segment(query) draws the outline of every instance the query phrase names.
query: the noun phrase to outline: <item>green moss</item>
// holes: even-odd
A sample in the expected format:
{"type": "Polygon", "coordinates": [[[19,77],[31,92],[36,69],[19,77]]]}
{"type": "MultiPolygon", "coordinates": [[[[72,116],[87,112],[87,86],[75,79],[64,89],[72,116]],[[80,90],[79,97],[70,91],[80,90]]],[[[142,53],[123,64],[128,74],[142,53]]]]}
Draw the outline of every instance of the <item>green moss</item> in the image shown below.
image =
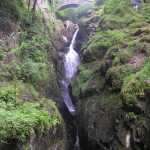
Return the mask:
{"type": "Polygon", "coordinates": [[[72,84],[74,88],[73,89],[73,94],[77,97],[79,97],[80,93],[81,95],[81,90],[83,90],[87,85],[87,81],[90,80],[90,79],[92,76],[93,71],[84,67],[85,66],[80,66],[79,71],[80,69],[80,73],[76,79],[73,83],[74,84],[72,84]]]}
{"type": "Polygon", "coordinates": [[[117,46],[119,43],[119,42],[123,41],[126,36],[126,33],[123,32],[119,30],[109,30],[107,31],[103,31],[105,32],[99,31],[88,41],[87,46],[88,47],[84,47],[84,49],[83,53],[86,57],[86,55],[90,55],[91,58],[89,59],[93,58],[95,60],[96,58],[100,58],[103,57],[107,50],[113,46],[113,45],[117,46]]]}
{"type": "Polygon", "coordinates": [[[113,65],[119,64],[123,64],[128,63],[132,56],[132,54],[126,50],[122,50],[118,52],[116,56],[113,60],[113,65]]]}
{"type": "Polygon", "coordinates": [[[98,96],[99,98],[99,100],[98,100],[100,104],[107,106],[107,108],[111,107],[109,108],[115,108],[120,107],[122,103],[120,94],[113,92],[113,93],[108,90],[104,90],[103,93],[102,93],[98,96]]]}
{"type": "Polygon", "coordinates": [[[113,89],[118,90],[118,89],[120,90],[122,86],[123,82],[123,80],[125,77],[130,75],[133,71],[133,70],[130,66],[126,65],[120,65],[116,66],[109,68],[106,74],[106,79],[110,82],[107,84],[110,84],[112,88],[113,89]]]}
{"type": "MultiPolygon", "coordinates": [[[[119,29],[125,28],[129,25],[133,23],[138,22],[144,21],[145,17],[141,12],[137,11],[134,10],[131,4],[131,1],[129,0],[123,1],[125,0],[109,0],[105,2],[104,12],[102,17],[103,19],[103,25],[101,25],[105,28],[109,28],[114,29],[118,28],[119,29]]],[[[142,11],[142,8],[141,9],[142,11]]]]}
{"type": "Polygon", "coordinates": [[[132,74],[128,76],[124,79],[124,81],[122,89],[122,94],[127,104],[132,105],[136,104],[138,100],[138,98],[143,97],[144,97],[144,90],[149,89],[150,89],[150,60],[148,59],[145,64],[143,68],[139,71],[134,74],[132,74]]]}

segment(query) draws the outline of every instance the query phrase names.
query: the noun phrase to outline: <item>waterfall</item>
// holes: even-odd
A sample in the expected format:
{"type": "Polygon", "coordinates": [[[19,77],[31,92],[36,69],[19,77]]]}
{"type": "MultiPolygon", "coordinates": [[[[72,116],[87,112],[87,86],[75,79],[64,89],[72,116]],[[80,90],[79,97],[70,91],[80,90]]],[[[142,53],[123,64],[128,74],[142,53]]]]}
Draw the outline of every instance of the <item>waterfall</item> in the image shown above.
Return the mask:
{"type": "MultiPolygon", "coordinates": [[[[71,115],[72,124],[74,124],[74,128],[76,133],[75,137],[72,137],[75,139],[74,144],[72,148],[74,150],[78,150],[80,149],[79,138],[77,125],[76,120],[76,110],[74,105],[70,96],[69,90],[69,86],[71,82],[71,81],[75,75],[77,71],[78,67],[80,63],[80,58],[77,52],[76,52],[74,47],[76,40],[77,35],[79,31],[79,27],[80,26],[76,25],[76,30],[73,35],[69,48],[68,52],[65,54],[63,59],[62,63],[64,67],[64,71],[63,75],[59,81],[59,83],[62,99],[67,109],[69,114],[68,113],[69,117],[71,115]]],[[[66,41],[68,41],[68,39],[67,38],[63,36],[62,38],[66,41]]],[[[63,116],[66,117],[67,119],[67,116],[63,116]]],[[[68,121],[67,124],[69,124],[68,121]]],[[[67,28],[68,30],[68,27],[67,28]]]]}
{"type": "Polygon", "coordinates": [[[77,72],[77,68],[80,62],[80,59],[78,54],[74,49],[74,47],[76,40],[77,35],[79,31],[79,27],[77,25],[77,28],[72,38],[72,40],[69,47],[69,51],[67,53],[64,58],[64,62],[65,76],[64,80],[61,80],[61,87],[63,87],[61,91],[62,92],[62,96],[65,104],[67,107],[69,111],[72,115],[75,115],[76,112],[75,107],[71,99],[69,94],[69,90],[68,88],[70,83],[72,79],[76,73],[77,72]]]}
{"type": "Polygon", "coordinates": [[[126,135],[126,148],[129,148],[130,146],[130,141],[131,135],[129,131],[126,135]]]}
{"type": "Polygon", "coordinates": [[[74,50],[74,46],[76,39],[77,33],[78,35],[79,27],[77,27],[77,29],[74,34],[70,45],[69,47],[69,51],[68,52],[65,56],[65,60],[64,64],[65,66],[66,80],[67,78],[70,82],[71,80],[74,76],[77,70],[78,64],[79,66],[80,61],[78,53],[74,50]]]}

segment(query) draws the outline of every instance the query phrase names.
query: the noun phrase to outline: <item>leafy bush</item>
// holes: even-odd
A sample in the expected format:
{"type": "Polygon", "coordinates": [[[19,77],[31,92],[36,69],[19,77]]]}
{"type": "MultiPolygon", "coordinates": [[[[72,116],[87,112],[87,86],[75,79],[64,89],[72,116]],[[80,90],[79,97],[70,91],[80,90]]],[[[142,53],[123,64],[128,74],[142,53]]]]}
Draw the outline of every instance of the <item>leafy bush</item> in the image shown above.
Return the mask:
{"type": "Polygon", "coordinates": [[[39,25],[35,22],[27,28],[26,32],[22,33],[21,36],[20,43],[19,47],[15,50],[15,53],[21,58],[22,64],[19,65],[20,76],[17,78],[22,80],[25,82],[29,82],[35,85],[39,82],[42,81],[48,81],[49,79],[48,74],[49,76],[49,67],[47,63],[48,61],[48,52],[50,45],[49,40],[48,42],[49,38],[45,33],[42,27],[41,22],[38,21],[39,25]]]}
{"type": "Polygon", "coordinates": [[[83,66],[80,66],[80,73],[78,77],[74,83],[73,84],[74,88],[73,89],[73,94],[77,96],[77,98],[80,94],[80,92],[84,90],[88,86],[88,82],[93,76],[92,75],[93,71],[83,66]]]}
{"type": "Polygon", "coordinates": [[[139,71],[137,73],[133,74],[130,75],[125,78],[124,81],[122,89],[122,94],[127,104],[132,105],[136,104],[138,100],[139,97],[143,97],[144,95],[144,90],[146,89],[150,89],[150,63],[149,59],[148,59],[145,64],[143,68],[139,71]]]}
{"type": "Polygon", "coordinates": [[[4,53],[1,49],[0,51],[0,61],[3,60],[4,56],[4,53]]]}
{"type": "Polygon", "coordinates": [[[48,70],[47,66],[48,68],[47,64],[43,63],[38,63],[34,62],[30,59],[27,59],[21,66],[21,79],[24,81],[30,82],[31,83],[35,85],[37,85],[35,84],[42,80],[48,80],[48,74],[49,74],[48,70]]]}
{"type": "Polygon", "coordinates": [[[34,36],[30,35],[30,36],[25,33],[21,35],[23,36],[22,37],[20,47],[18,48],[18,52],[23,59],[25,59],[29,58],[36,62],[45,62],[46,54],[48,47],[49,43],[48,45],[48,38],[44,37],[42,34],[36,35],[32,35],[34,36]]]}
{"type": "Polygon", "coordinates": [[[53,102],[49,103],[45,108],[44,103],[43,106],[38,103],[28,102],[22,102],[24,101],[18,99],[18,92],[20,92],[17,84],[16,86],[12,84],[13,85],[6,85],[1,87],[0,90],[0,143],[6,142],[10,139],[15,139],[21,142],[25,142],[33,131],[35,130],[35,131],[40,134],[36,136],[38,136],[42,135],[47,132],[52,127],[59,123],[59,119],[58,112],[56,112],[53,102]],[[52,109],[51,113],[49,114],[47,110],[52,109]]]}
{"type": "Polygon", "coordinates": [[[24,6],[23,0],[10,0],[12,1],[8,0],[1,0],[0,3],[0,10],[5,12],[6,13],[11,17],[18,20],[19,19],[23,19],[26,12],[26,10],[24,6]]]}
{"type": "Polygon", "coordinates": [[[49,116],[48,112],[44,111],[40,106],[39,104],[33,103],[28,103],[20,104],[14,107],[13,105],[8,111],[7,109],[8,105],[4,103],[0,103],[0,141],[1,143],[6,142],[10,139],[16,139],[21,142],[26,142],[26,141],[28,137],[33,131],[34,130],[39,130],[41,131],[37,133],[44,134],[49,129],[59,123],[58,117],[52,114],[49,116]]]}
{"type": "Polygon", "coordinates": [[[122,32],[119,30],[110,30],[106,31],[102,31],[104,32],[100,31],[99,33],[99,31],[88,41],[86,49],[85,47],[83,52],[85,56],[86,55],[90,55],[90,57],[94,59],[103,57],[104,55],[107,51],[107,50],[113,46],[119,46],[120,42],[123,41],[126,36],[126,33],[122,32]]]}
{"type": "Polygon", "coordinates": [[[12,87],[10,86],[6,87],[1,87],[0,90],[0,102],[11,103],[15,103],[16,99],[16,91],[12,85],[12,87]]]}
{"type": "Polygon", "coordinates": [[[143,15],[146,20],[146,21],[150,21],[150,14],[149,16],[150,12],[150,5],[146,3],[144,4],[142,4],[142,6],[140,10],[139,9],[139,13],[141,13],[143,15]]]}
{"type": "Polygon", "coordinates": [[[109,68],[106,74],[106,79],[108,80],[108,84],[110,84],[112,88],[112,89],[116,90],[120,90],[122,86],[123,82],[123,79],[127,76],[129,76],[132,72],[133,71],[132,68],[131,68],[127,65],[118,65],[116,66],[112,66],[114,67],[109,68]]]}

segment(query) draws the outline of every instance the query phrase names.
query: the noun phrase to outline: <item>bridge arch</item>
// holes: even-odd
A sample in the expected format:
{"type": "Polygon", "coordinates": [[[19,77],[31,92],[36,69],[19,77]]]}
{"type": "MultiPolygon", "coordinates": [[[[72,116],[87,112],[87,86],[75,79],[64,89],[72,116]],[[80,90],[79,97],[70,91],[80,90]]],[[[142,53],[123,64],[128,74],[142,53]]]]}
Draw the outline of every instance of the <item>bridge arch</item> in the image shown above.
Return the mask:
{"type": "Polygon", "coordinates": [[[71,3],[67,4],[64,4],[59,6],[58,9],[59,10],[61,10],[69,8],[75,8],[79,6],[79,3],[71,3]]]}

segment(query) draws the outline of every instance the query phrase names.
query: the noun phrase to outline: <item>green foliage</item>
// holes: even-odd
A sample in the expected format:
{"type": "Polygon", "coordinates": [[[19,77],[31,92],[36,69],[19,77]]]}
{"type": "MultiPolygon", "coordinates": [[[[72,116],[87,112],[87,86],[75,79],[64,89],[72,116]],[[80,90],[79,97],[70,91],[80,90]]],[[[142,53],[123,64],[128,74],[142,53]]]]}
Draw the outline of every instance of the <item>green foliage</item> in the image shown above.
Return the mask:
{"type": "Polygon", "coordinates": [[[85,5],[80,5],[80,7],[76,8],[67,8],[63,10],[57,11],[56,13],[58,17],[64,20],[69,19],[70,20],[74,20],[78,19],[87,14],[89,10],[93,8],[93,5],[91,4],[87,4],[85,5]]]}
{"type": "Polygon", "coordinates": [[[74,88],[73,90],[73,94],[77,96],[78,97],[81,93],[82,92],[86,89],[87,89],[88,85],[88,81],[92,78],[92,75],[93,71],[84,67],[85,66],[80,66],[80,73],[77,79],[76,80],[73,84],[74,88]]]}
{"type": "Polygon", "coordinates": [[[150,21],[150,14],[149,16],[150,12],[150,5],[146,3],[143,3],[140,10],[139,9],[139,13],[141,13],[146,20],[146,21],[150,21]]]}
{"type": "Polygon", "coordinates": [[[58,118],[54,115],[49,116],[49,114],[41,108],[39,104],[33,103],[28,103],[20,104],[14,107],[15,106],[10,107],[8,111],[8,107],[6,103],[1,103],[0,106],[0,142],[7,142],[7,140],[12,139],[16,139],[21,142],[25,142],[30,134],[33,130],[39,130],[41,135],[43,134],[50,129],[50,127],[54,126],[59,123],[58,118]]]}
{"type": "Polygon", "coordinates": [[[116,108],[120,106],[121,104],[121,98],[120,94],[113,92],[109,91],[109,89],[106,90],[102,91],[104,92],[99,92],[101,93],[97,96],[96,96],[98,101],[103,105],[107,105],[107,108],[111,107],[115,108],[116,106],[116,108]]]}
{"type": "MultiPolygon", "coordinates": [[[[125,104],[131,105],[136,104],[140,98],[145,98],[144,90],[150,88],[149,81],[150,72],[149,69],[150,68],[149,64],[150,60],[148,59],[144,65],[138,56],[142,56],[143,60],[150,56],[150,51],[149,38],[150,40],[149,32],[150,34],[149,25],[149,19],[150,4],[141,2],[138,10],[135,10],[132,5],[130,0],[105,0],[101,6],[97,6],[95,11],[99,16],[101,20],[99,25],[94,35],[90,36],[89,40],[85,42],[82,48],[83,56],[83,61],[84,65],[90,65],[97,61],[97,63],[91,67],[98,68],[97,71],[91,73],[90,78],[82,83],[82,78],[87,76],[86,74],[80,75],[84,72],[81,70],[77,78],[75,83],[81,82],[82,84],[81,85],[75,84],[73,89],[77,89],[74,94],[84,91],[88,90],[91,84],[92,77],[95,77],[95,82],[102,85],[103,89],[101,91],[104,95],[104,101],[107,101],[111,95],[121,95],[122,92],[122,96],[119,100],[121,101],[121,99],[127,103],[125,104]],[[136,68],[133,67],[135,63],[140,66],[136,68]],[[97,72],[101,72],[97,79],[97,72]],[[110,94],[107,94],[106,90],[110,90],[110,94]],[[135,56],[138,59],[133,62],[135,56]],[[105,82],[99,83],[100,79],[105,82]]],[[[102,94],[95,93],[96,97],[102,94]]]]}
{"type": "Polygon", "coordinates": [[[4,56],[4,53],[1,49],[0,51],[0,61],[3,60],[4,56]]]}
{"type": "Polygon", "coordinates": [[[48,80],[48,68],[47,64],[43,63],[38,63],[34,62],[30,59],[26,59],[26,60],[21,66],[21,76],[20,78],[24,81],[31,82],[29,83],[35,84],[42,80],[48,80]]]}
{"type": "Polygon", "coordinates": [[[139,97],[143,97],[144,95],[144,90],[149,89],[150,89],[150,60],[148,59],[145,64],[143,68],[139,71],[134,74],[132,74],[128,76],[124,79],[124,83],[122,89],[122,94],[127,104],[132,105],[136,104],[138,100],[139,97]]]}
{"type": "Polygon", "coordinates": [[[131,120],[135,120],[139,117],[133,112],[129,112],[127,115],[127,119],[131,120]]]}
{"type": "Polygon", "coordinates": [[[18,65],[18,74],[16,73],[17,78],[22,80],[25,82],[31,83],[34,85],[38,85],[36,84],[42,81],[48,81],[49,79],[49,67],[47,61],[48,63],[48,51],[50,47],[49,37],[45,34],[44,28],[42,23],[40,22],[40,18],[35,18],[35,19],[29,27],[25,27],[26,31],[21,34],[20,43],[19,47],[15,50],[16,55],[20,57],[22,62],[22,63],[18,65]]]}
{"type": "Polygon", "coordinates": [[[57,16],[62,19],[66,20],[67,19],[71,19],[71,18],[75,19],[76,15],[75,17],[74,9],[69,8],[64,10],[58,11],[56,12],[57,16]]]}
{"type": "Polygon", "coordinates": [[[107,50],[113,46],[119,46],[119,43],[124,40],[125,37],[127,36],[126,33],[122,32],[118,30],[107,30],[109,31],[99,32],[99,31],[89,40],[83,53],[85,54],[83,55],[90,55],[90,57],[94,59],[103,57],[107,50]]]}
{"type": "Polygon", "coordinates": [[[12,86],[7,86],[5,87],[1,87],[0,90],[0,102],[11,103],[15,103],[16,99],[16,89],[12,86]]]}
{"type": "Polygon", "coordinates": [[[11,84],[15,84],[14,85],[16,89],[16,93],[17,99],[28,100],[35,99],[33,100],[38,100],[39,98],[39,94],[37,90],[35,89],[33,85],[29,83],[25,83],[20,81],[15,81],[11,84]]]}
{"type": "Polygon", "coordinates": [[[117,28],[120,29],[125,28],[132,23],[139,22],[143,21],[145,16],[141,13],[138,13],[140,12],[134,10],[133,8],[130,0],[125,0],[127,1],[121,0],[109,0],[105,2],[104,8],[104,12],[102,17],[103,19],[103,27],[105,28],[109,28],[113,29],[117,28]]]}
{"type": "Polygon", "coordinates": [[[31,35],[27,33],[22,33],[21,43],[19,49],[18,47],[18,52],[23,59],[25,59],[29,58],[36,62],[44,62],[46,57],[47,51],[46,51],[48,48],[48,39],[45,35],[44,37],[44,33],[31,35]]]}
{"type": "Polygon", "coordinates": [[[122,41],[123,41],[126,36],[126,34],[125,33],[118,30],[106,30],[108,31],[101,32],[97,32],[95,36],[91,38],[89,42],[88,41],[89,45],[89,49],[96,49],[100,48],[102,49],[106,49],[106,50],[112,46],[117,44],[122,41]]]}
{"type": "Polygon", "coordinates": [[[10,0],[12,1],[8,0],[1,0],[0,3],[0,10],[6,13],[8,14],[6,15],[8,15],[14,19],[23,19],[26,12],[25,6],[24,5],[23,0],[10,0]]]}
{"type": "Polygon", "coordinates": [[[105,1],[105,11],[106,13],[110,13],[115,9],[113,8],[117,7],[122,0],[107,0],[109,1],[105,1]]]}
{"type": "Polygon", "coordinates": [[[19,93],[18,84],[16,83],[15,82],[16,86],[12,84],[3,86],[0,89],[0,141],[1,143],[9,141],[9,139],[15,139],[21,142],[26,142],[32,132],[34,131],[39,134],[38,136],[42,135],[47,132],[52,127],[58,124],[59,122],[59,116],[57,111],[56,113],[56,110],[55,105],[51,102],[52,103],[47,103],[46,110],[44,104],[43,106],[38,103],[28,102],[23,102],[20,100],[18,100],[19,93]],[[50,114],[48,113],[47,109],[52,109],[50,114]]]}
{"type": "MultiPolygon", "coordinates": [[[[17,24],[17,30],[21,33],[19,37],[20,40],[17,48],[11,49],[11,53],[13,57],[9,62],[2,61],[8,58],[10,53],[8,51],[8,47],[4,53],[3,46],[0,51],[0,59],[1,63],[0,68],[0,79],[1,83],[0,90],[0,144],[6,143],[13,140],[23,143],[28,141],[33,132],[38,137],[49,134],[49,130],[56,126],[56,125],[60,123],[60,117],[55,105],[52,101],[48,99],[44,100],[43,99],[45,93],[43,92],[38,93],[35,89],[35,85],[37,86],[40,82],[44,82],[49,85],[50,76],[49,71],[48,57],[50,57],[50,52],[48,55],[48,51],[53,49],[50,49],[49,34],[48,36],[47,28],[43,22],[43,18],[36,13],[32,14],[28,12],[24,5],[24,0],[0,0],[0,27],[2,25],[2,32],[3,30],[3,23],[7,23],[12,22],[17,24]]],[[[53,65],[52,60],[49,65],[53,65]]],[[[41,88],[44,92],[44,87],[40,87],[41,88]]]]}
{"type": "Polygon", "coordinates": [[[112,89],[118,90],[118,89],[120,90],[122,86],[123,82],[123,80],[125,77],[130,75],[133,71],[131,67],[127,65],[117,65],[119,66],[114,66],[108,69],[107,73],[106,74],[106,78],[109,82],[108,85],[110,82],[112,89]]]}

